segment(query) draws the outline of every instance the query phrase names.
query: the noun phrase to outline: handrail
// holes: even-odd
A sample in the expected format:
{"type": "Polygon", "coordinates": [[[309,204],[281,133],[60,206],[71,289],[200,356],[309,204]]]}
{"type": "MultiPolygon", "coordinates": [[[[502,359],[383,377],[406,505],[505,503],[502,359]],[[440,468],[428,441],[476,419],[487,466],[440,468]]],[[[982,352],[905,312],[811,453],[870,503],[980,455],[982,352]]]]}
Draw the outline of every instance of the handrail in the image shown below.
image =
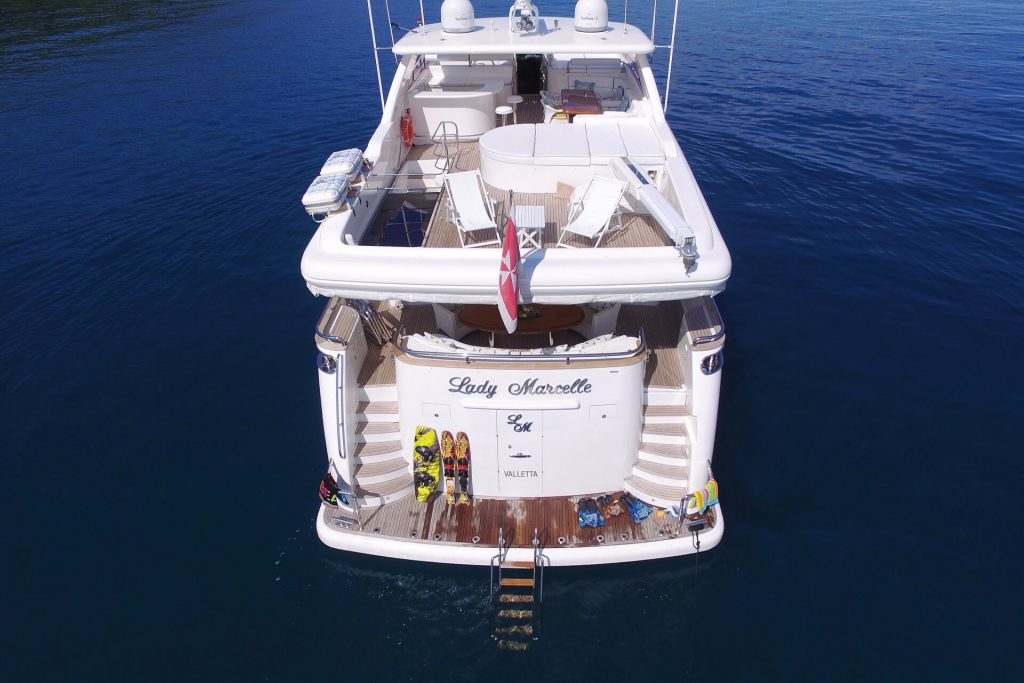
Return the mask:
{"type": "Polygon", "coordinates": [[[498,553],[490,558],[490,599],[493,603],[495,582],[494,579],[494,572],[496,565],[498,570],[498,580],[500,583],[501,577],[501,565],[507,552],[504,548],[505,542],[503,534],[503,527],[499,527],[498,542],[498,553]]]}
{"type": "Polygon", "coordinates": [[[434,144],[442,144],[444,151],[444,167],[440,168],[437,164],[439,160],[436,158],[434,162],[435,168],[445,174],[449,172],[452,159],[449,144],[449,140],[448,125],[454,126],[455,131],[454,133],[456,145],[459,143],[459,132],[457,123],[453,121],[440,121],[431,137],[434,144]]]}
{"type": "Polygon", "coordinates": [[[618,352],[592,353],[557,353],[541,355],[535,354],[525,354],[516,356],[484,353],[461,353],[438,351],[428,351],[410,350],[403,341],[406,337],[404,325],[397,336],[395,346],[405,354],[415,358],[438,360],[451,360],[469,363],[474,362],[513,362],[517,363],[556,362],[563,362],[570,366],[573,361],[611,360],[632,358],[646,351],[648,347],[646,335],[642,327],[638,333],[639,344],[636,349],[618,352]]]}
{"type": "Polygon", "coordinates": [[[725,325],[716,303],[712,297],[709,301],[714,308],[714,312],[718,320],[718,323],[720,327],[719,331],[710,335],[706,335],[694,338],[693,343],[694,346],[714,342],[722,339],[725,335],[725,325]]]}
{"type": "MultiPolygon", "coordinates": [[[[347,448],[346,441],[343,437],[345,424],[344,415],[345,406],[344,375],[345,366],[344,361],[345,355],[340,353],[335,355],[336,365],[336,408],[337,436],[339,457],[343,460],[348,460],[347,448]]],[[[351,463],[349,463],[349,482],[352,482],[351,472],[352,468],[351,463]]]]}
{"type": "Polygon", "coordinates": [[[337,336],[325,333],[320,331],[318,326],[314,331],[315,335],[325,340],[330,342],[339,344],[343,346],[348,346],[349,342],[348,341],[337,336]]]}
{"type": "Polygon", "coordinates": [[[339,304],[334,298],[328,304],[314,328],[314,332],[316,336],[327,341],[347,347],[350,341],[329,333],[325,330],[331,329],[337,321],[344,307],[343,303],[339,304]]]}
{"type": "Polygon", "coordinates": [[[538,528],[535,527],[532,543],[533,547],[534,577],[534,585],[538,595],[538,602],[543,602],[543,574],[545,557],[541,551],[541,543],[538,528]]]}

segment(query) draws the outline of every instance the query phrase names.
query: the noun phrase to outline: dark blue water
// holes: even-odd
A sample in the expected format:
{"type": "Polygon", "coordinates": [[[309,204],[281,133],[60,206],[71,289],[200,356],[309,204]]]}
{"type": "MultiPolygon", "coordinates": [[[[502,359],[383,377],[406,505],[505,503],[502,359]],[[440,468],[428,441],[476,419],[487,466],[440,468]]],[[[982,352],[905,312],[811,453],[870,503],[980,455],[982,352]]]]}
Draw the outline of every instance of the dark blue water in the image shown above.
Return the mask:
{"type": "MultiPolygon", "coordinates": [[[[684,4],[670,118],[733,253],[735,275],[719,301],[730,331],[715,465],[729,526],[722,547],[702,556],[695,576],[693,559],[549,573],[541,637],[526,655],[495,651],[485,571],[343,555],[320,546],[312,526],[324,458],[310,330],[323,303],[306,292],[297,265],[312,228],[298,200],[329,151],[365,143],[379,118],[362,2],[224,0],[192,1],[0,3],[0,259],[2,423],[0,680],[48,680],[544,680],[1009,680],[1019,675],[1022,449],[1019,402],[1024,338],[1024,17],[1019,0],[689,0],[684,4]]],[[[417,3],[397,0],[395,20],[411,25],[417,3]]],[[[477,16],[507,12],[505,2],[477,2],[477,16]]],[[[570,2],[548,2],[544,12],[570,13],[570,2]]],[[[643,2],[634,1],[629,14],[643,27],[643,2]]]]}

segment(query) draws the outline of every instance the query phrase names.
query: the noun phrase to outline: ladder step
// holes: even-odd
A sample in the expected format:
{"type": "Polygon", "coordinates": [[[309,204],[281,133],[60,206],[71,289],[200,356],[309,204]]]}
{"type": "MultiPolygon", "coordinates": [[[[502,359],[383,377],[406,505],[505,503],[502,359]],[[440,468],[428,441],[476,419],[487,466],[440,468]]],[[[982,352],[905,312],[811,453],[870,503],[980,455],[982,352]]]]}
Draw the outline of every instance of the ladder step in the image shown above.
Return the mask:
{"type": "Polygon", "coordinates": [[[524,624],[522,625],[515,625],[503,627],[498,627],[494,630],[496,634],[519,634],[528,636],[533,635],[533,624],[524,624]]]}
{"type": "Polygon", "coordinates": [[[500,566],[504,569],[533,569],[535,566],[534,562],[526,561],[503,561],[500,566]]]}
{"type": "Polygon", "coordinates": [[[533,610],[505,609],[500,609],[497,614],[497,618],[518,619],[531,619],[533,615],[533,610]]]}
{"type": "Polygon", "coordinates": [[[522,642],[503,640],[498,640],[498,648],[503,650],[524,651],[529,648],[529,642],[522,642]]]}
{"type": "Polygon", "coordinates": [[[499,601],[505,603],[532,603],[535,597],[531,594],[522,594],[502,593],[499,597],[499,601]]]}
{"type": "Polygon", "coordinates": [[[534,586],[534,578],[502,578],[500,582],[500,586],[526,587],[530,587],[534,586]]]}

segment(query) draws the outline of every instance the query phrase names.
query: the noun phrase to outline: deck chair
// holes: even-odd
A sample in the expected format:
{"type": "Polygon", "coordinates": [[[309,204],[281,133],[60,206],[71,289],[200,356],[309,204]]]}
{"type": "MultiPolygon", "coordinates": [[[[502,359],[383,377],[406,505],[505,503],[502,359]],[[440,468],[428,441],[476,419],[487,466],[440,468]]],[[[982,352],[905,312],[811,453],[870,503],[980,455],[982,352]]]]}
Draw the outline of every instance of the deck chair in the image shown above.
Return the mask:
{"type": "Polygon", "coordinates": [[[488,195],[479,170],[465,172],[449,173],[444,176],[444,182],[447,192],[448,207],[456,226],[460,241],[463,247],[481,247],[500,243],[500,235],[495,218],[495,202],[488,195]],[[494,231],[496,239],[466,244],[465,234],[479,231],[494,231]]]}
{"type": "Polygon", "coordinates": [[[572,248],[563,242],[568,234],[575,234],[595,241],[593,245],[596,248],[610,228],[613,219],[617,219],[617,229],[622,229],[621,218],[617,211],[618,205],[627,187],[626,183],[617,180],[594,176],[587,185],[576,188],[570,200],[568,222],[562,229],[557,246],[572,248]]]}

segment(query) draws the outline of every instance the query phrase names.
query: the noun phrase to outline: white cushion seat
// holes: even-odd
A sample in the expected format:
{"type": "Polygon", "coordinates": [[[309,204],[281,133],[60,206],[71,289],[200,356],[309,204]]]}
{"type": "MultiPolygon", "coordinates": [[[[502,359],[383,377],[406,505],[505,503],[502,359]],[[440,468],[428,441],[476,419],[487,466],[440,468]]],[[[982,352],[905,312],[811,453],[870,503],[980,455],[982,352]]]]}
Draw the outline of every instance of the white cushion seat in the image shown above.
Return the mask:
{"type": "Polygon", "coordinates": [[[626,148],[617,125],[594,121],[584,124],[587,132],[591,162],[605,164],[612,159],[627,156],[626,148]]]}
{"type": "Polygon", "coordinates": [[[534,155],[536,165],[554,166],[565,165],[573,166],[590,165],[590,149],[585,126],[562,126],[549,124],[536,126],[536,133],[534,155]]]}
{"type": "Polygon", "coordinates": [[[622,141],[630,158],[638,162],[646,164],[658,164],[665,162],[665,153],[662,145],[648,123],[644,121],[629,122],[619,121],[619,128],[622,141]]]}
{"type": "Polygon", "coordinates": [[[518,124],[493,129],[482,136],[479,143],[481,154],[497,161],[514,164],[532,164],[535,145],[535,133],[537,126],[533,124],[518,124]]]}

